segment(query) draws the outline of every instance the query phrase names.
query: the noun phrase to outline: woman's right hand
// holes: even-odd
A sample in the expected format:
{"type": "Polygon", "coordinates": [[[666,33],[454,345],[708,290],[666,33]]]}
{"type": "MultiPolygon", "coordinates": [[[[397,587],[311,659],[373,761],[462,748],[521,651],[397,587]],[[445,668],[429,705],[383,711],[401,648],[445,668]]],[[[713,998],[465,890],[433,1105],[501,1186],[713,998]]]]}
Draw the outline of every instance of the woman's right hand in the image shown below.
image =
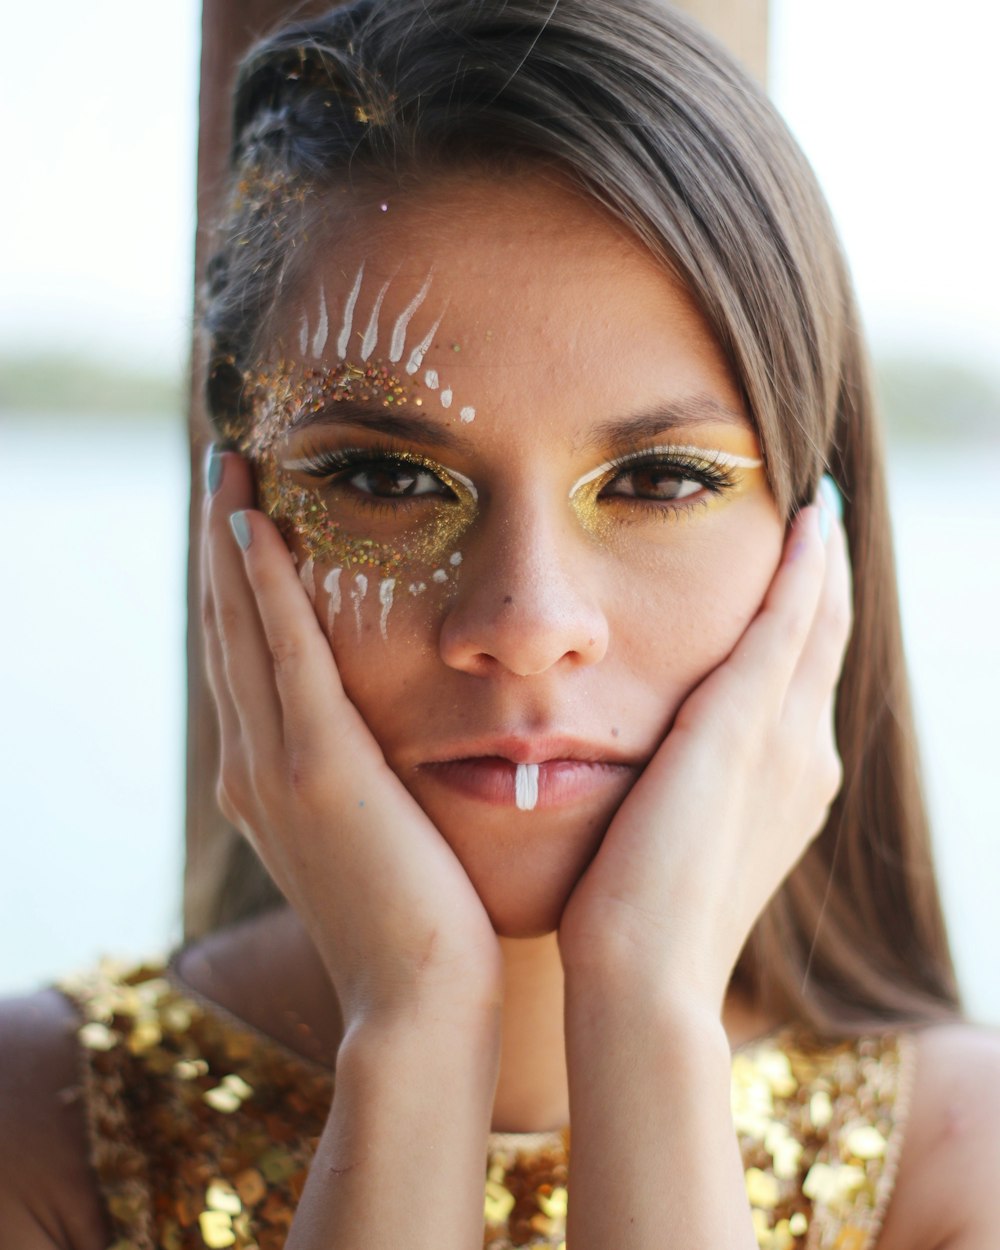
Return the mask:
{"type": "Polygon", "coordinates": [[[437,1008],[482,1011],[497,1008],[502,993],[500,948],[483,904],[450,847],[389,767],[366,724],[343,690],[334,658],[279,531],[263,513],[254,510],[250,466],[237,453],[218,453],[205,506],[202,552],[202,611],[209,679],[220,718],[221,758],[218,798],[224,815],[246,836],[307,929],[333,981],[347,1028],[368,1019],[391,1020],[432,1002],[437,1008]]]}

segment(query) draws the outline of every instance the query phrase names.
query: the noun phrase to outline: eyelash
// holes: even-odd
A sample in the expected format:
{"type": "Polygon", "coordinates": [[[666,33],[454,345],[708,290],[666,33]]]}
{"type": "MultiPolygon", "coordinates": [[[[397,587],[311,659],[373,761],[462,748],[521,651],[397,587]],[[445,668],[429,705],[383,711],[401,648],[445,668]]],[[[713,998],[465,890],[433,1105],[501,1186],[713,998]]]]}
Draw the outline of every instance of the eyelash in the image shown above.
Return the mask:
{"type": "Polygon", "coordinates": [[[609,462],[607,474],[597,493],[597,502],[606,504],[626,498],[632,507],[638,507],[647,513],[653,513],[665,520],[676,518],[679,512],[702,506],[708,501],[700,496],[658,500],[624,496],[605,496],[604,491],[627,471],[635,472],[645,469],[655,469],[675,476],[679,479],[696,481],[712,494],[722,495],[737,485],[737,474],[734,469],[720,462],[678,453],[668,456],[638,452],[624,455],[609,462]]]}
{"type": "Polygon", "coordinates": [[[419,501],[456,502],[458,497],[445,472],[432,462],[401,454],[397,449],[384,445],[376,444],[368,448],[326,449],[304,453],[302,467],[297,470],[307,476],[323,480],[325,485],[332,486],[342,484],[350,490],[353,505],[381,514],[394,513],[403,508],[411,507],[419,501]],[[378,496],[350,488],[349,478],[364,469],[377,471],[388,469],[427,473],[438,481],[448,494],[438,493],[413,496],[378,496]]]}

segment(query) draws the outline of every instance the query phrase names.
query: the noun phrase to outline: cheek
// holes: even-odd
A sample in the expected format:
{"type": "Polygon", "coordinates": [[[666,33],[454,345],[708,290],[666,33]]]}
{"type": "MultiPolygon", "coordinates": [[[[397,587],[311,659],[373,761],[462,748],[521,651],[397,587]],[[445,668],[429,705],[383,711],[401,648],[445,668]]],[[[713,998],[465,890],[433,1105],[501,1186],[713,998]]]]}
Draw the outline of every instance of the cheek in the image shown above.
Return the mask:
{"type": "Polygon", "coordinates": [[[670,718],[689,692],[727,657],[759,610],[782,555],[783,528],[772,510],[762,510],[761,515],[703,540],[677,546],[636,579],[645,593],[623,596],[619,620],[626,665],[645,680],[667,704],[670,718]]]}

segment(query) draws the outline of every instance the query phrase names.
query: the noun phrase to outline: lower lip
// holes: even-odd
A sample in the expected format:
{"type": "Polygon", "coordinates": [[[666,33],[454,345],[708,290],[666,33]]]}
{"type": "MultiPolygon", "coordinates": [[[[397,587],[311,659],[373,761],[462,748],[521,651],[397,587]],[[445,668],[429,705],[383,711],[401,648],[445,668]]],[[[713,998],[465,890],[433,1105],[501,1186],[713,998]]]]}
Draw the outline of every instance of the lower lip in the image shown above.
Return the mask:
{"type": "MultiPolygon", "coordinates": [[[[635,769],[621,764],[572,760],[551,760],[537,765],[537,799],[530,811],[562,806],[592,797],[634,775],[635,769]]],[[[508,760],[492,757],[463,759],[423,765],[420,771],[431,776],[453,791],[495,806],[518,807],[516,764],[508,760]]],[[[528,802],[534,796],[529,785],[528,802]]],[[[526,797],[522,789],[522,804],[526,797]]]]}

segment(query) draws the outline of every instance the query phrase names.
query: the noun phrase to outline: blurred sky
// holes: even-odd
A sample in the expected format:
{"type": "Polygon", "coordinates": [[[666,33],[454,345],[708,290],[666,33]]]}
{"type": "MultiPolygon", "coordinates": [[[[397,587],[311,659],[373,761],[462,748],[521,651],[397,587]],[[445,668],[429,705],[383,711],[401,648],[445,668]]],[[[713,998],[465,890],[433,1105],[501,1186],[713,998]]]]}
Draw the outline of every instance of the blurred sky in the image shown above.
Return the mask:
{"type": "MultiPolygon", "coordinates": [[[[40,11],[23,4],[6,7],[1,137],[6,190],[0,202],[0,351],[33,348],[73,350],[174,369],[186,355],[190,306],[199,3],[181,0],[155,6],[128,0],[50,0],[40,11]]],[[[915,0],[773,0],[772,91],[820,175],[842,231],[861,293],[863,309],[877,346],[968,360],[1000,377],[1000,250],[996,243],[996,212],[1000,196],[996,136],[998,110],[994,57],[1000,42],[1000,7],[977,0],[954,0],[946,7],[915,0]]]]}

